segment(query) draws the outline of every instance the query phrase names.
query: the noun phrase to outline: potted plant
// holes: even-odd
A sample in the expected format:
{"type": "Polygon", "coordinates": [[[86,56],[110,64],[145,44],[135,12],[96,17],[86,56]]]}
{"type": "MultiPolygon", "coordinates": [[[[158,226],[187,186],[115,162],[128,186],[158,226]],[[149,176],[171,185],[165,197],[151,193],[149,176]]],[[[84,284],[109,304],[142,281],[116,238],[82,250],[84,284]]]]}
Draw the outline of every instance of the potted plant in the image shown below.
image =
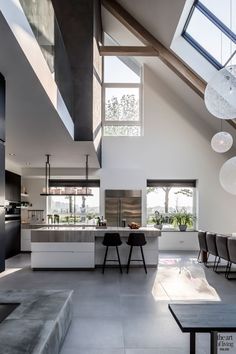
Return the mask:
{"type": "Polygon", "coordinates": [[[155,224],[154,223],[154,227],[159,229],[162,230],[163,224],[164,219],[161,213],[156,210],[155,212],[155,216],[152,218],[154,219],[152,219],[155,224]]]}
{"type": "Polygon", "coordinates": [[[173,219],[172,218],[173,222],[172,222],[174,226],[178,226],[180,231],[186,231],[187,227],[191,227],[193,226],[193,222],[195,218],[193,215],[194,214],[189,213],[185,210],[181,210],[183,211],[178,211],[176,212],[172,215],[173,219]]]}

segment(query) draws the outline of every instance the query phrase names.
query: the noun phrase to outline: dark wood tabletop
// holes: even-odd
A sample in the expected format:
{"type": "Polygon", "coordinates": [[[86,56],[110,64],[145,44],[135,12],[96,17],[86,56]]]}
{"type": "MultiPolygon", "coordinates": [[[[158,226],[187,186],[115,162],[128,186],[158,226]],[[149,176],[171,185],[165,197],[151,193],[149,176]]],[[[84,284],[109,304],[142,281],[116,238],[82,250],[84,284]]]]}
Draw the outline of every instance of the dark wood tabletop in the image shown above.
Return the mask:
{"type": "Polygon", "coordinates": [[[209,332],[213,331],[220,332],[236,332],[236,304],[229,304],[216,303],[212,304],[169,304],[169,308],[172,314],[179,326],[182,332],[209,332]]]}

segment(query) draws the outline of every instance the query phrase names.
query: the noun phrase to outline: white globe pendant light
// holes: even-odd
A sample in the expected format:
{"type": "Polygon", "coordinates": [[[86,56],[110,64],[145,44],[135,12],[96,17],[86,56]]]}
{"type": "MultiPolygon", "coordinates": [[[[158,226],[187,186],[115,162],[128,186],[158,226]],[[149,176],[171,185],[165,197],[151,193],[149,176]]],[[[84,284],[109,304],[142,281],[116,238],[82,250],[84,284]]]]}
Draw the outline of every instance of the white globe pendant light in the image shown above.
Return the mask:
{"type": "Polygon", "coordinates": [[[223,119],[232,119],[236,118],[236,65],[229,65],[231,66],[224,67],[216,73],[212,79],[208,83],[206,87],[204,96],[205,104],[209,112],[218,118],[223,119]]]}
{"type": "Polygon", "coordinates": [[[233,143],[233,139],[231,135],[227,132],[222,131],[217,133],[212,137],[211,142],[211,146],[214,151],[218,153],[224,153],[231,149],[233,143]]]}
{"type": "Polygon", "coordinates": [[[221,168],[219,176],[220,182],[224,190],[231,194],[236,195],[236,156],[232,157],[234,158],[231,158],[225,162],[221,168]]]}

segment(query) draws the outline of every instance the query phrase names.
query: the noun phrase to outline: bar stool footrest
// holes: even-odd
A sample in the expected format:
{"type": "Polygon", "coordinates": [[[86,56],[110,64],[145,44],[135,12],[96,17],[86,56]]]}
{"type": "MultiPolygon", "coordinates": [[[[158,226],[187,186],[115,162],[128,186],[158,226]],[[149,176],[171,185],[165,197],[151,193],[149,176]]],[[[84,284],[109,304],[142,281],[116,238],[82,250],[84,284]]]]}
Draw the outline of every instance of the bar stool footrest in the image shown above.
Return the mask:
{"type": "Polygon", "coordinates": [[[134,261],[138,261],[143,262],[143,260],[141,259],[131,259],[130,262],[134,261]]]}
{"type": "Polygon", "coordinates": [[[106,259],[106,262],[112,262],[110,261],[115,262],[119,262],[119,260],[115,259],[106,259]]]}

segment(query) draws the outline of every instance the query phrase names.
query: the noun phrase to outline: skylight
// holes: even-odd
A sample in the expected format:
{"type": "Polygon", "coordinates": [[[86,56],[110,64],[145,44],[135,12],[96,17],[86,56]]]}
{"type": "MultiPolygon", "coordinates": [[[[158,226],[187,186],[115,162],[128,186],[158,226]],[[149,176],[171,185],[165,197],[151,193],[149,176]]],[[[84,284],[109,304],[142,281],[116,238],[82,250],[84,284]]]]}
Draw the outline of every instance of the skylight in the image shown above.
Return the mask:
{"type": "MultiPolygon", "coordinates": [[[[236,0],[203,0],[195,2],[190,12],[182,34],[185,39],[212,64],[218,69],[222,68],[230,58],[232,54],[236,49],[236,16],[232,15],[236,13],[236,0]]],[[[236,64],[236,54],[230,62],[230,64],[236,64]]]]}

